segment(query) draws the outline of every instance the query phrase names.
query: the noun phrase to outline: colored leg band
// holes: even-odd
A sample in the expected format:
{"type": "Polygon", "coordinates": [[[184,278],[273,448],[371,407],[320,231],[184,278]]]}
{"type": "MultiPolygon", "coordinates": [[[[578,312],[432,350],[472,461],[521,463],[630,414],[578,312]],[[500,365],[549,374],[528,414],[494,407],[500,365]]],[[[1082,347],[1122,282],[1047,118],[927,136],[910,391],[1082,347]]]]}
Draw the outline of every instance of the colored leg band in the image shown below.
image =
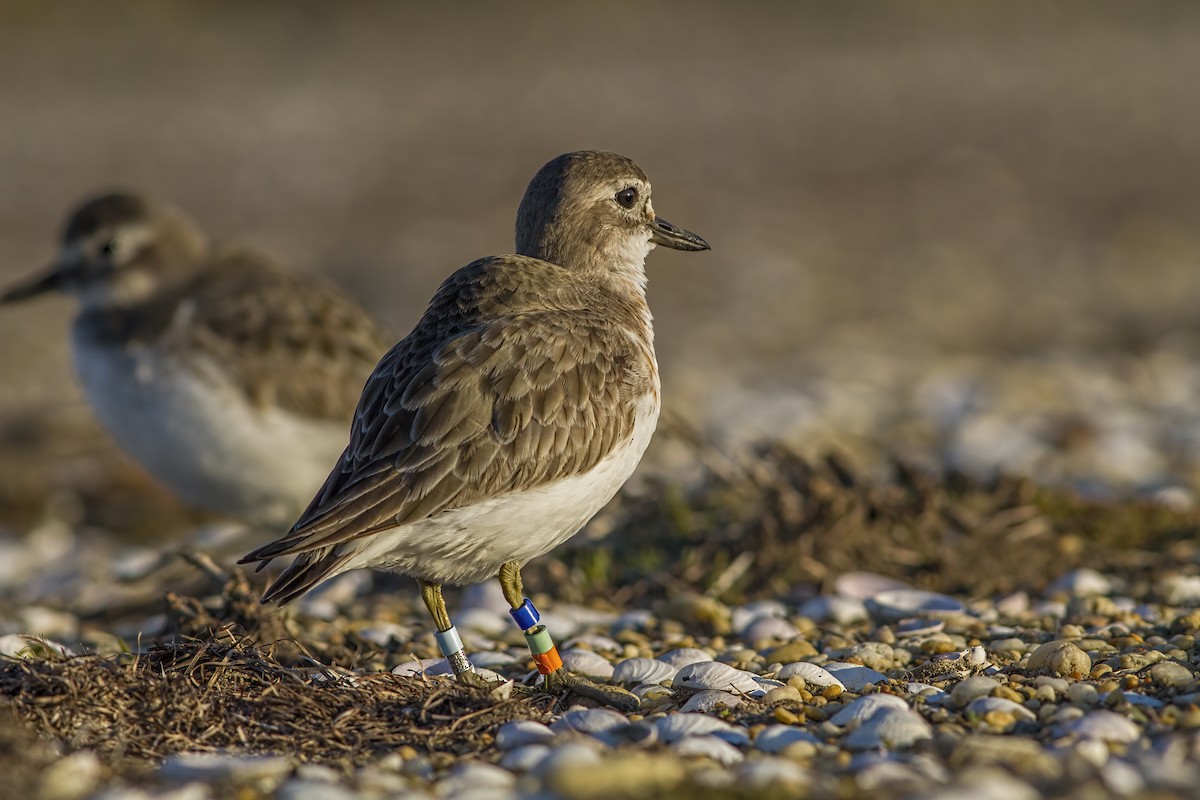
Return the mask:
{"type": "Polygon", "coordinates": [[[540,674],[545,675],[554,672],[562,667],[563,663],[551,636],[547,628],[543,625],[539,625],[524,634],[534,660],[537,665],[540,674]]]}
{"type": "Polygon", "coordinates": [[[525,598],[523,605],[518,608],[511,609],[509,613],[521,629],[525,631],[535,627],[540,620],[540,614],[529,599],[525,598]]]}
{"type": "Polygon", "coordinates": [[[455,627],[451,626],[448,630],[435,632],[435,639],[442,654],[448,658],[453,654],[463,650],[463,642],[455,627]]]}

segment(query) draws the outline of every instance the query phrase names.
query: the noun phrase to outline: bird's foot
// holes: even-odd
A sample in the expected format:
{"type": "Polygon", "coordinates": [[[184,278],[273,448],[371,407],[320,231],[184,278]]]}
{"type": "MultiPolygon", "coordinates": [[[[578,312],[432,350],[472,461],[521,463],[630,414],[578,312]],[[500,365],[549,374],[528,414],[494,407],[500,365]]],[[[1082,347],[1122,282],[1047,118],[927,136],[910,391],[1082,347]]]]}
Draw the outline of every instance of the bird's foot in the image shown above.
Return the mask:
{"type": "Polygon", "coordinates": [[[619,687],[598,684],[586,678],[570,672],[564,668],[560,668],[545,676],[546,690],[552,691],[565,689],[625,713],[637,711],[641,705],[637,696],[619,687]]]}
{"type": "Polygon", "coordinates": [[[456,681],[472,688],[492,690],[503,683],[503,681],[496,681],[488,678],[472,670],[466,670],[456,673],[456,681]]]}

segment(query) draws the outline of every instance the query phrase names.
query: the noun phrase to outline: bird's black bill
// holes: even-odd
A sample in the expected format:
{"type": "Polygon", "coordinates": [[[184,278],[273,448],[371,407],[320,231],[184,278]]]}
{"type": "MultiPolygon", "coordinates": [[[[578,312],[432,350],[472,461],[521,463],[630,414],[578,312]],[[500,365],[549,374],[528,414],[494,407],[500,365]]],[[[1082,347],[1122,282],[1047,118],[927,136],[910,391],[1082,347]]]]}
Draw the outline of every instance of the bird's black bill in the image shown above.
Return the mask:
{"type": "Polygon", "coordinates": [[[58,290],[62,288],[64,275],[61,269],[54,267],[48,271],[9,288],[0,293],[0,304],[5,304],[17,302],[49,292],[58,290]]]}
{"type": "Polygon", "coordinates": [[[709,244],[701,237],[691,232],[673,225],[660,218],[656,218],[648,224],[652,232],[651,240],[654,244],[684,251],[699,251],[711,249],[709,244]]]}

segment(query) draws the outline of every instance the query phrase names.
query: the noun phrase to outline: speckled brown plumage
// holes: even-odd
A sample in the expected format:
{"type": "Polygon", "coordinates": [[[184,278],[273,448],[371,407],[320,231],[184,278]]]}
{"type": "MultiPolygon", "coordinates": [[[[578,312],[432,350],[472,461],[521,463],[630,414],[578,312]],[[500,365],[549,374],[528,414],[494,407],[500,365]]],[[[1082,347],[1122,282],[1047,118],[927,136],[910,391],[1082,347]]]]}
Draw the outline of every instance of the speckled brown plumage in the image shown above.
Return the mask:
{"type": "MultiPolygon", "coordinates": [[[[539,531],[486,532],[482,524],[436,545],[412,525],[444,519],[457,529],[452,512],[531,492],[591,473],[631,440],[640,410],[658,407],[658,380],[650,313],[645,299],[643,259],[652,246],[654,215],[645,174],[629,159],[608,152],[566,154],[546,165],[530,183],[517,215],[518,254],[483,258],[455,272],[439,289],[418,325],[380,361],[362,394],[346,452],[290,534],[249,554],[244,560],[264,562],[286,554],[299,556],[263,598],[286,602],[338,570],[382,564],[433,581],[495,572],[488,558],[472,550],[472,536],[490,548],[498,537],[538,535],[539,531]],[[383,531],[404,541],[411,527],[413,541],[377,557],[363,555],[383,531]],[[443,565],[457,552],[482,563],[459,572],[443,565]],[[635,208],[621,207],[612,197],[629,186],[639,193],[635,208]]],[[[680,249],[704,249],[702,239],[661,225],[680,249]]],[[[561,524],[569,537],[597,509],[591,508],[561,524]]]]}

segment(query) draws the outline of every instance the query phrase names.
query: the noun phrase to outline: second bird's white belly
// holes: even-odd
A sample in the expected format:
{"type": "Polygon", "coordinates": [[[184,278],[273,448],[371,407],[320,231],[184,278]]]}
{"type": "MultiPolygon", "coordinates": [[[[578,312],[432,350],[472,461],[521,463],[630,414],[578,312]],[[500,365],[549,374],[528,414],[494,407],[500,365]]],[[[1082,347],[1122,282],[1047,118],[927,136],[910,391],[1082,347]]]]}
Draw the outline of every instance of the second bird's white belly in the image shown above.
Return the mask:
{"type": "Polygon", "coordinates": [[[269,525],[288,526],[316,493],[347,443],[349,424],[309,420],[274,408],[257,408],[226,378],[214,362],[198,370],[168,360],[153,347],[122,349],[91,344],[75,337],[73,351],[76,370],[93,413],[119,446],[151,475],[191,505],[269,525]]]}
{"type": "Polygon", "coordinates": [[[372,534],[357,556],[344,569],[370,567],[400,572],[434,583],[456,585],[481,582],[495,576],[502,562],[516,560],[523,564],[547,552],[570,538],[616,494],[638,465],[656,427],[659,410],[657,398],[647,395],[639,404],[632,434],[589,472],[525,491],[507,494],[436,515],[408,525],[372,534]]]}

